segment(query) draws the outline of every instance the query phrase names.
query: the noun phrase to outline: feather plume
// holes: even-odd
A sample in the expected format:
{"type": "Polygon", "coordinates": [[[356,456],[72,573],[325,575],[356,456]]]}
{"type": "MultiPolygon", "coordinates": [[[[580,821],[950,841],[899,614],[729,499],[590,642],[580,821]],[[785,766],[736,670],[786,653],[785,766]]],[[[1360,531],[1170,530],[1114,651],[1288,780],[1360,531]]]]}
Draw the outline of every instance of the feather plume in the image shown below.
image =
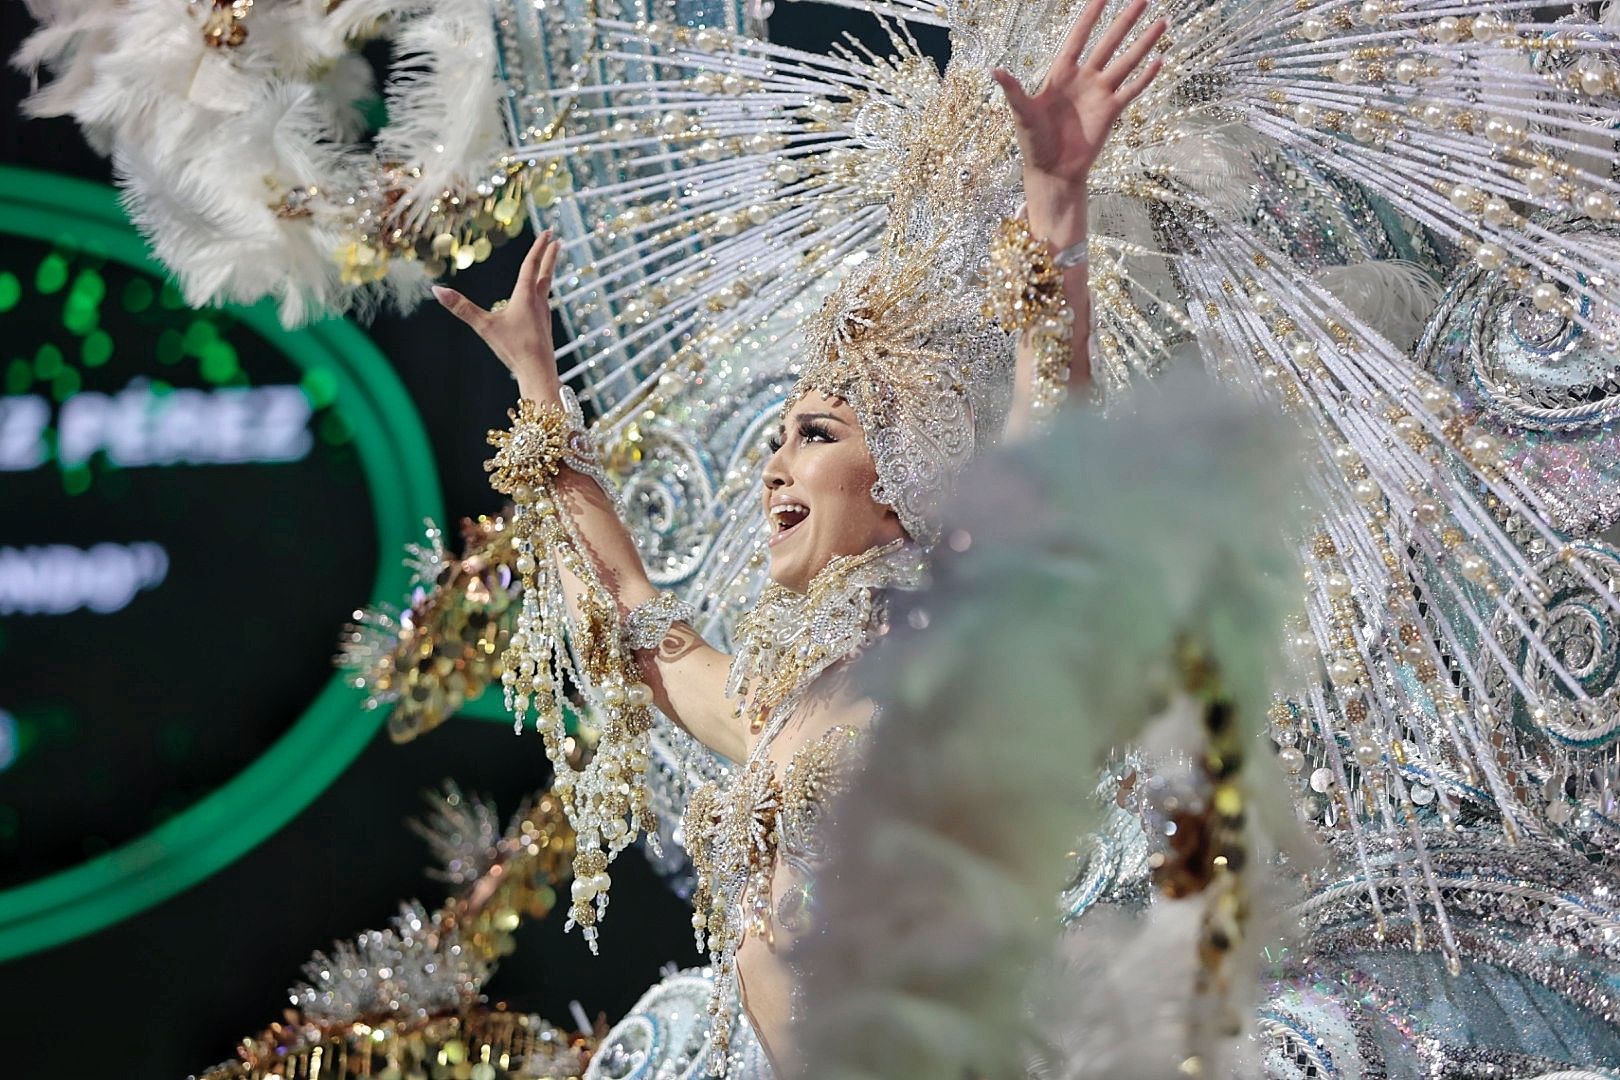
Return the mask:
{"type": "Polygon", "coordinates": [[[338,149],[308,133],[323,124],[322,109],[304,87],[274,84],[265,99],[206,140],[197,139],[158,161],[131,147],[114,158],[130,217],[151,240],[156,255],[174,268],[189,303],[197,307],[220,301],[251,303],[268,294],[278,298],[284,322],[296,325],[337,300],[339,267],[329,254],[342,235],[337,224],[317,218],[291,219],[279,216],[271,204],[275,191],[313,181],[339,190],[354,167],[338,149]],[[236,177],[230,184],[218,182],[226,173],[236,177]]]}
{"type": "Polygon", "coordinates": [[[1397,260],[1370,260],[1350,265],[1324,268],[1316,273],[1316,281],[1350,311],[1387,340],[1406,346],[1416,341],[1432,315],[1441,290],[1432,275],[1416,264],[1397,260]]]}
{"type": "Polygon", "coordinates": [[[24,104],[31,116],[72,116],[95,147],[108,155],[136,221],[196,305],[276,297],[288,326],[334,311],[368,315],[384,302],[406,310],[426,295],[430,273],[414,258],[414,233],[400,241],[399,225],[435,233],[461,226],[465,199],[448,215],[446,194],[469,194],[501,166],[503,143],[493,24],[482,0],[354,0],[335,6],[316,0],[257,5],[243,20],[247,35],[239,44],[215,48],[205,41],[196,7],[164,0],[33,0],[29,8],[41,25],[12,59],[21,70],[54,76],[24,104]],[[377,33],[391,33],[403,58],[387,90],[392,119],[369,148],[359,104],[374,93],[371,67],[357,48],[377,33]]]}
{"type": "Polygon", "coordinates": [[[497,104],[502,88],[494,76],[497,55],[494,26],[485,0],[440,0],[420,17],[405,24],[394,40],[399,58],[385,90],[391,121],[377,136],[378,153],[383,160],[411,163],[418,170],[401,199],[403,220],[414,225],[424,220],[431,204],[445,192],[467,188],[476,174],[484,173],[505,149],[505,131],[497,104]]]}
{"type": "MultiPolygon", "coordinates": [[[[805,938],[806,990],[802,1075],[822,1078],[1015,1077],[1045,1039],[1025,1011],[1043,963],[1059,946],[1054,901],[1062,882],[1064,848],[1099,820],[1094,779],[1109,750],[1139,738],[1173,692],[1175,642],[1186,634],[1208,643],[1247,728],[1257,730],[1278,676],[1274,644],[1291,601],[1290,555],[1277,521],[1302,515],[1297,443],[1287,430],[1220,399],[1199,381],[1144,402],[1130,418],[1068,417],[1046,441],[1019,448],[982,471],[953,517],[965,555],[945,560],[937,587],[895,621],[927,632],[898,631],[864,667],[884,708],[863,779],[835,809],[829,845],[835,861],[817,885],[824,932],[805,938]]],[[[1183,978],[1194,958],[1189,951],[1169,979],[1183,978]]],[[[1166,1019],[1160,1042],[1183,1033],[1166,1019]]],[[[1264,766],[1251,765],[1254,782],[1265,783],[1264,766]]],[[[1097,962],[1125,963],[1124,952],[1097,962]]]]}
{"type": "MultiPolygon", "coordinates": [[[[1061,943],[1063,965],[1036,999],[1036,1017],[1046,1041],[1041,1066],[1032,1071],[1032,1080],[1107,1080],[1128,1076],[1135,1080],[1170,1080],[1187,1075],[1179,1069],[1186,1055],[1184,1040],[1175,1036],[1184,1030],[1189,1016],[1197,1009],[1190,960],[1196,956],[1204,908],[1196,898],[1156,901],[1144,913],[1108,906],[1096,908],[1061,943]]],[[[1260,1075],[1243,1040],[1233,1040],[1220,1064],[1204,1074],[1215,1077],[1247,1077],[1260,1075]]]]}
{"type": "Polygon", "coordinates": [[[1152,144],[1143,149],[1141,159],[1142,167],[1166,176],[1194,191],[1226,214],[1243,214],[1251,211],[1259,188],[1260,179],[1256,166],[1257,155],[1266,149],[1264,141],[1243,127],[1230,124],[1208,125],[1191,124],[1174,138],[1152,144]]]}

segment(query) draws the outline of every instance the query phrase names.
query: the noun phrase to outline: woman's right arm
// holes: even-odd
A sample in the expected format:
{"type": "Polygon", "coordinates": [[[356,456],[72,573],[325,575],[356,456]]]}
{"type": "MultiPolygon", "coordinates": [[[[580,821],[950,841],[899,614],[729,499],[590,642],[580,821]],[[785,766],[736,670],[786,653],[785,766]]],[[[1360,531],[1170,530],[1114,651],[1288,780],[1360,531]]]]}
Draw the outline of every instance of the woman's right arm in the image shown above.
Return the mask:
{"type": "MultiPolygon", "coordinates": [[[[992,72],[1011,110],[1018,136],[1029,229],[1035,239],[1048,245],[1052,257],[1064,251],[1084,251],[1087,237],[1088,177],[1118,119],[1133,100],[1145,90],[1163,67],[1163,57],[1149,57],[1167,29],[1166,19],[1155,19],[1127,46],[1125,41],[1148,7],[1148,0],[1129,0],[1093,43],[1090,38],[1107,6],[1107,0],[1088,0],[1054,57],[1046,77],[1034,93],[1026,93],[1014,75],[1002,68],[992,72]]],[[[1082,260],[1061,270],[1061,292],[1074,321],[1070,355],[1064,358],[1063,381],[1077,388],[1092,378],[1088,341],[1091,305],[1087,263],[1082,260]]],[[[1027,331],[1020,340],[1013,407],[1008,424],[1008,436],[1019,437],[1033,428],[1037,360],[1027,331]]],[[[1070,395],[1071,401],[1083,401],[1086,395],[1070,395]]]]}
{"type": "MultiPolygon", "coordinates": [[[[558,403],[560,390],[551,331],[550,286],[561,243],[547,230],[538,237],[525,258],[511,297],[493,311],[482,308],[454,289],[436,285],[433,292],[442,305],[476,331],[517,380],[521,396],[545,404],[558,403]]],[[[707,644],[690,626],[680,622],[672,628],[659,648],[638,652],[637,659],[659,709],[710,749],[736,762],[746,757],[746,736],[725,688],[730,658],[707,644]]],[[[564,466],[555,481],[559,500],[575,523],[602,584],[614,595],[622,618],[635,607],[657,595],[632,538],[609,497],[593,478],[564,466]]],[[[565,572],[562,576],[569,603],[577,610],[584,585],[565,572]]]]}

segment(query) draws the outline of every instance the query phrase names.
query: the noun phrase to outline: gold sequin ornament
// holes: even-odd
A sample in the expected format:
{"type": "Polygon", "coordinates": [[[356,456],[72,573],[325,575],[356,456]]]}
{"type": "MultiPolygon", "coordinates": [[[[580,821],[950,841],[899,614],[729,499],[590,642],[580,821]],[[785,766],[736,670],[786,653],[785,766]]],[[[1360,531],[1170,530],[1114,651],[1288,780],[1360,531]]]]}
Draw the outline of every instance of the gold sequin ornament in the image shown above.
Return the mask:
{"type": "Polygon", "coordinates": [[[387,729],[392,740],[401,744],[438,727],[501,676],[500,658],[508,643],[514,601],[511,535],[503,516],[462,521],[463,553],[455,558],[446,549],[443,532],[430,522],[423,542],[407,547],[407,564],[413,571],[411,598],[403,610],[375,607],[355,612],[355,621],[344,629],[336,664],[350,673],[351,686],[367,691],[366,709],[388,709],[387,729]]]}
{"type": "Polygon", "coordinates": [[[1034,357],[1032,409],[1037,417],[1046,417],[1066,400],[1073,352],[1074,316],[1063,289],[1063,276],[1046,242],[1035,237],[1024,217],[1004,218],[993,239],[989,257],[989,275],[985,313],[1009,331],[1025,335],[1034,357]]]}
{"type": "Polygon", "coordinates": [[[656,824],[646,787],[652,698],[632,652],[624,646],[616,600],[601,578],[572,517],[559,500],[555,482],[564,467],[593,479],[612,497],[573,394],[564,389],[560,405],[544,405],[525,398],[511,414],[512,429],[490,431],[489,440],[497,454],[485,464],[494,489],[514,499],[511,528],[522,595],[516,625],[503,659],[502,687],[518,733],[532,709],[555,775],[553,789],[577,835],[572,898],[566,929],[578,924],[593,952],[597,950],[598,925],[607,909],[611,861],[644,830],[656,851],[656,824]],[[566,725],[569,711],[594,722],[600,732],[593,754],[577,768],[571,755],[577,746],[566,725]],[[581,592],[572,604],[563,588],[563,573],[580,583],[581,592]],[[565,706],[563,688],[572,686],[579,699],[565,706]]]}
{"type": "MultiPolygon", "coordinates": [[[[779,859],[797,866],[808,880],[821,856],[816,825],[819,808],[841,788],[853,766],[859,732],[846,724],[795,752],[780,779],[769,756],[774,740],[823,672],[857,655],[886,630],[886,590],[920,586],[926,567],[916,545],[900,541],[832,560],[801,594],[773,584],[733,634],[736,648],[726,692],[741,699],[751,726],[763,726],[747,760],[726,784],[710,783],[699,789],[688,802],[682,828],[696,876],[693,923],[699,949],[709,951],[716,978],[710,1001],[711,1071],[722,1076],[737,1002],[735,955],[747,934],[774,935],[772,881],[779,859]]],[[[788,921],[802,924],[804,911],[793,911],[788,921]]]]}
{"type": "Polygon", "coordinates": [[[213,0],[204,19],[202,34],[204,43],[211,48],[234,48],[241,45],[247,38],[248,32],[244,22],[253,5],[253,0],[213,0]]]}
{"type": "Polygon", "coordinates": [[[1199,1076],[1200,1062],[1213,1059],[1213,1044],[1236,1037],[1244,1025],[1237,990],[1250,907],[1246,874],[1250,856],[1246,820],[1247,799],[1241,776],[1245,752],[1242,727],[1235,721],[1233,699],[1212,657],[1198,640],[1182,639],[1176,652],[1180,691],[1196,704],[1202,719],[1203,745],[1191,785],[1170,785],[1155,812],[1174,827],[1161,829],[1169,839],[1168,849],[1155,854],[1151,861],[1154,887],[1172,900],[1202,895],[1203,905],[1193,989],[1199,1006],[1191,1010],[1183,1072],[1199,1076]]]}
{"type": "Polygon", "coordinates": [[[700,788],[689,802],[683,827],[696,878],[693,923],[699,949],[708,951],[717,976],[707,1009],[711,1017],[711,1071],[721,1072],[734,1019],[736,951],[749,933],[774,941],[773,879],[779,858],[796,864],[808,875],[822,855],[818,835],[819,816],[829,801],[845,789],[859,751],[862,730],[850,725],[839,725],[797,751],[779,777],[770,759],[756,753],[726,788],[712,782],[700,788]]]}

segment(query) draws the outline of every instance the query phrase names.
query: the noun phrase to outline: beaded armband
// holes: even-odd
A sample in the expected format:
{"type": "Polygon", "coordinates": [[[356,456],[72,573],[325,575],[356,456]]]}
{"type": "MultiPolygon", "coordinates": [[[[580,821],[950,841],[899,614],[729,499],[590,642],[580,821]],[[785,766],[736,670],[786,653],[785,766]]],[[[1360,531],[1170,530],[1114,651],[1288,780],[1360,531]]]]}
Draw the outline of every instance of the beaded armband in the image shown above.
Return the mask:
{"type": "MultiPolygon", "coordinates": [[[[1034,237],[1026,218],[1004,218],[991,244],[986,310],[1005,330],[1027,335],[1034,357],[1034,381],[1032,405],[1037,415],[1051,412],[1067,398],[1067,382],[1072,361],[1074,314],[1063,291],[1063,272],[1046,242],[1034,237]]],[[[1072,265],[1080,265],[1070,249],[1064,253],[1072,265]]]]}
{"type": "Polygon", "coordinates": [[[696,608],[673,593],[664,591],[630,610],[624,618],[623,633],[625,647],[631,651],[657,649],[675,622],[694,623],[698,615],[696,608]]]}
{"type": "Polygon", "coordinates": [[[522,593],[516,624],[502,661],[505,702],[520,733],[531,710],[554,770],[553,789],[577,835],[568,928],[578,923],[593,952],[608,900],[610,862],[644,830],[656,847],[656,825],[645,784],[653,693],[642,681],[634,654],[625,642],[614,597],[601,580],[571,514],[560,503],[555,482],[564,466],[605,483],[577,401],[565,390],[558,405],[544,405],[525,398],[511,414],[511,430],[488,433],[496,455],[485,463],[493,488],[514,500],[511,528],[522,593]],[[569,757],[574,744],[567,731],[562,691],[575,686],[600,734],[593,753],[581,768],[569,757]],[[562,585],[564,572],[584,585],[576,610],[571,611],[562,585]]]}

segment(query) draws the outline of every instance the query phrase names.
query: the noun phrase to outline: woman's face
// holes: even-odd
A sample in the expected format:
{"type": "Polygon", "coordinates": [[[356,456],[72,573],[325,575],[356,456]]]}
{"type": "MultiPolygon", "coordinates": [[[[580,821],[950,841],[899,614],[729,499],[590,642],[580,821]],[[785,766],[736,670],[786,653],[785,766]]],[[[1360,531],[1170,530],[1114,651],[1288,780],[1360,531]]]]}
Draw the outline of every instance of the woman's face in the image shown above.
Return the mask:
{"type": "Polygon", "coordinates": [[[815,575],[837,556],[856,555],[906,535],[894,510],[874,500],[870,492],[878,477],[865,437],[853,411],[843,400],[809,392],[794,405],[772,443],[773,452],[764,469],[764,494],[773,581],[803,593],[815,575]]]}

